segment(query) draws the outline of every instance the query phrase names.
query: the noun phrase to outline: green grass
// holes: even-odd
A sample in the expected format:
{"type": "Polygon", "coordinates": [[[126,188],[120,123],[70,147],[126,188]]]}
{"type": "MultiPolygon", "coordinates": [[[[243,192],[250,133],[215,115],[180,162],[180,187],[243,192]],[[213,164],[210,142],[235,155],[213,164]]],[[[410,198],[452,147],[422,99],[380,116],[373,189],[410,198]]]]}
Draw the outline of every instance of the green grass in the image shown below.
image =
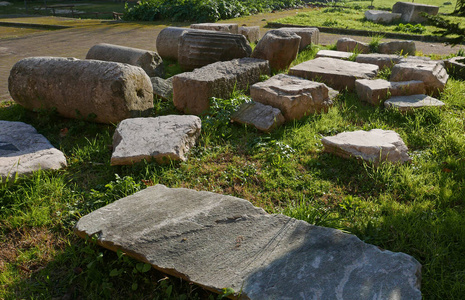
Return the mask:
{"type": "MultiPolygon", "coordinates": [[[[110,147],[114,127],[61,118],[50,111],[30,112],[13,103],[1,103],[0,120],[24,121],[34,126],[67,156],[68,167],[61,171],[37,173],[12,185],[0,186],[0,299],[46,299],[63,297],[93,299],[217,299],[217,297],[179,279],[169,278],[119,253],[108,251],[76,237],[72,231],[74,223],[82,216],[120,198],[157,183],[173,187],[183,187],[232,195],[246,199],[270,212],[279,212],[319,225],[333,227],[355,234],[364,241],[392,251],[401,251],[413,256],[422,264],[422,291],[424,299],[461,299],[465,293],[465,210],[465,123],[465,81],[450,79],[440,99],[446,103],[445,109],[423,109],[411,114],[365,105],[352,93],[342,93],[328,113],[309,116],[302,120],[289,123],[266,135],[252,128],[231,123],[228,118],[233,110],[249,97],[236,93],[230,100],[214,99],[211,114],[202,118],[202,133],[187,162],[162,166],[155,163],[144,162],[131,166],[110,166],[110,147]],[[324,152],[320,137],[358,129],[369,130],[374,128],[391,129],[399,133],[409,147],[412,163],[397,166],[386,163],[377,167],[354,159],[344,159],[324,152]],[[62,138],[59,131],[68,128],[68,134],[62,138]]],[[[175,113],[173,103],[156,102],[156,115],[175,113]]],[[[314,57],[315,47],[300,53],[296,63],[314,57]]]]}
{"type": "MultiPolygon", "coordinates": [[[[409,26],[399,25],[402,23],[384,24],[379,24],[366,20],[364,14],[370,4],[370,1],[356,2],[337,2],[338,5],[344,5],[344,7],[328,7],[316,8],[309,12],[299,12],[294,16],[287,17],[276,20],[277,23],[306,26],[329,27],[347,29],[364,30],[384,33],[385,32],[401,33],[423,35],[435,35],[434,33],[438,28],[428,25],[422,26],[422,32],[418,31],[417,27],[413,28],[409,26]]],[[[391,9],[393,4],[397,1],[392,1],[389,7],[384,7],[389,2],[374,1],[375,9],[391,9]]],[[[454,23],[462,23],[463,18],[461,17],[447,15],[443,18],[450,20],[454,23]]],[[[451,6],[440,7],[440,13],[451,13],[454,9],[449,9],[451,6]]],[[[421,1],[425,4],[434,4],[438,5],[437,1],[421,1]]]]}

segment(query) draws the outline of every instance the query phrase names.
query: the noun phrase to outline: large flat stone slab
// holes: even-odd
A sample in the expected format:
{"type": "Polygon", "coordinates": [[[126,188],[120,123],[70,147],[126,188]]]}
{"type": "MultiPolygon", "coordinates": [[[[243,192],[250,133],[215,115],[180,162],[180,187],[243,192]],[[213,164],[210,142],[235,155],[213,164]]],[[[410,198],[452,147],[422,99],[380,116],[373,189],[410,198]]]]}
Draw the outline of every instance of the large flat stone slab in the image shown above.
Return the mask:
{"type": "Polygon", "coordinates": [[[322,57],[307,61],[291,68],[289,71],[289,75],[305,78],[311,80],[315,80],[320,81],[335,89],[342,90],[346,88],[350,91],[354,90],[355,86],[355,80],[360,79],[367,79],[374,78],[379,70],[379,66],[368,64],[363,64],[350,61],[346,61],[337,59],[322,57]]]}
{"type": "Polygon", "coordinates": [[[283,124],[285,121],[284,117],[279,109],[271,106],[256,102],[248,102],[242,104],[238,109],[231,117],[231,121],[239,123],[253,126],[259,130],[266,132],[270,132],[275,128],[283,124]]]}
{"type": "Polygon", "coordinates": [[[384,104],[386,108],[393,107],[397,108],[400,111],[405,112],[409,112],[415,109],[425,107],[441,107],[445,105],[445,103],[435,98],[422,94],[417,94],[419,95],[401,96],[392,97],[387,100],[384,104]]]}
{"type": "Polygon", "coordinates": [[[401,21],[404,23],[418,23],[425,22],[427,19],[420,14],[424,12],[431,15],[437,15],[439,11],[439,7],[437,6],[423,4],[419,3],[407,2],[398,2],[393,5],[392,13],[401,13],[401,21]]]}
{"type": "Polygon", "coordinates": [[[402,253],[394,253],[363,242],[355,236],[333,229],[315,226],[281,215],[270,215],[260,208],[255,207],[248,201],[230,196],[179,188],[171,189],[161,185],[156,185],[99,209],[80,219],[75,228],[75,233],[81,237],[95,236],[98,244],[114,251],[121,250],[129,255],[152,265],[157,269],[200,285],[217,293],[227,286],[241,293],[241,299],[403,299],[422,299],[419,288],[420,264],[412,257],[402,253]]]}
{"type": "Polygon", "coordinates": [[[394,65],[400,62],[403,57],[395,54],[384,54],[372,53],[370,54],[360,54],[356,57],[355,61],[359,63],[364,63],[377,65],[381,69],[386,68],[390,68],[394,65]]]}
{"type": "Polygon", "coordinates": [[[401,13],[392,13],[388,11],[378,10],[369,10],[365,12],[365,15],[366,19],[375,23],[383,23],[387,24],[400,19],[402,15],[401,13]]]}
{"type": "Polygon", "coordinates": [[[49,57],[33,57],[20,60],[12,68],[8,81],[8,86],[11,97],[19,104],[30,110],[41,109],[55,109],[63,117],[85,119],[101,123],[117,123],[126,118],[147,116],[153,109],[153,88],[149,77],[142,68],[122,63],[94,60],[80,60],[73,58],[49,57]]]}
{"type": "Polygon", "coordinates": [[[16,177],[20,178],[31,174],[35,171],[42,170],[56,170],[67,166],[66,159],[63,153],[51,145],[50,143],[43,135],[39,134],[33,126],[20,122],[0,121],[0,182],[13,181],[16,177]]]}
{"type": "Polygon", "coordinates": [[[394,163],[403,163],[411,160],[407,152],[408,151],[407,147],[399,135],[395,132],[390,130],[373,129],[369,131],[364,131],[360,130],[351,132],[343,132],[331,137],[325,137],[321,140],[324,147],[324,151],[338,155],[345,158],[354,157],[373,163],[376,165],[381,162],[388,161],[394,163]]]}
{"type": "Polygon", "coordinates": [[[356,81],[356,90],[357,94],[362,101],[367,102],[374,105],[379,105],[383,101],[387,99],[392,96],[402,96],[418,94],[424,94],[425,90],[424,83],[421,81],[392,82],[381,79],[371,80],[364,79],[360,79],[356,81]]]}
{"type": "Polygon", "coordinates": [[[341,59],[347,60],[351,58],[354,54],[354,53],[349,52],[345,51],[329,50],[319,50],[316,55],[315,58],[324,57],[328,58],[341,59]]]}
{"type": "Polygon", "coordinates": [[[330,99],[328,87],[324,83],[311,81],[298,77],[282,74],[278,74],[263,82],[257,83],[251,86],[250,91],[251,98],[255,101],[266,105],[270,105],[279,109],[283,114],[286,121],[298,120],[311,114],[322,112],[326,112],[333,103],[330,99]]]}
{"type": "Polygon", "coordinates": [[[199,115],[206,113],[210,107],[210,98],[215,97],[224,99],[229,98],[234,90],[240,90],[247,91],[251,85],[259,81],[261,75],[270,75],[270,69],[267,61],[259,59],[246,58],[223,62],[219,62],[197,69],[192,72],[188,72],[177,75],[173,77],[173,102],[177,109],[185,113],[199,115]]]}
{"type": "Polygon", "coordinates": [[[116,128],[113,138],[113,151],[111,159],[111,165],[130,165],[145,160],[155,160],[159,163],[169,163],[171,160],[176,161],[186,161],[188,152],[195,144],[196,140],[200,134],[201,126],[201,120],[197,116],[181,115],[170,115],[153,118],[135,118],[123,120],[116,128]]]}

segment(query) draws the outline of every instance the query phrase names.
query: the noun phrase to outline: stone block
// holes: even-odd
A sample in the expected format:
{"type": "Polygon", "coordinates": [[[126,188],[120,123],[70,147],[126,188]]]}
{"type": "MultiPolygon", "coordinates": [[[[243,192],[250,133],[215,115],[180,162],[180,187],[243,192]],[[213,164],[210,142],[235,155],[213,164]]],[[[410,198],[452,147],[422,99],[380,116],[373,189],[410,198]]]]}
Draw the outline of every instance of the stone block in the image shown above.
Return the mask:
{"type": "Polygon", "coordinates": [[[199,115],[206,113],[210,107],[210,97],[224,98],[228,98],[234,90],[240,90],[247,91],[252,84],[260,81],[260,75],[270,75],[270,70],[268,62],[264,60],[249,58],[244,58],[225,62],[219,62],[197,69],[192,72],[181,73],[173,77],[173,101],[176,108],[185,113],[199,115]]]}
{"type": "Polygon", "coordinates": [[[271,30],[266,33],[258,43],[253,52],[251,57],[261,59],[268,60],[269,62],[270,68],[277,70],[284,70],[288,68],[292,62],[297,56],[301,39],[297,34],[289,31],[279,30],[271,30]]]}
{"type": "Polygon", "coordinates": [[[378,49],[379,53],[384,54],[390,54],[411,55],[415,55],[416,51],[416,46],[414,41],[393,41],[389,42],[379,43],[378,49]]]}
{"type": "Polygon", "coordinates": [[[244,36],[239,34],[232,34],[221,32],[206,31],[200,32],[195,31],[184,33],[180,38],[178,50],[178,62],[183,70],[188,71],[205,66],[218,61],[227,61],[238,58],[248,57],[252,54],[252,49],[244,36]]]}
{"type": "Polygon", "coordinates": [[[184,33],[194,31],[199,31],[195,29],[183,28],[171,27],[167,27],[160,31],[157,37],[156,42],[156,46],[158,54],[164,59],[174,60],[178,61],[178,47],[180,38],[184,33]]]}
{"type": "Polygon", "coordinates": [[[238,33],[244,35],[249,42],[252,43],[256,43],[259,41],[260,37],[260,27],[258,26],[242,26],[240,27],[239,28],[238,33]]]}
{"type": "Polygon", "coordinates": [[[446,104],[435,98],[422,94],[417,94],[419,95],[401,96],[393,97],[384,102],[385,107],[388,108],[393,107],[397,109],[402,112],[409,112],[415,109],[425,107],[441,107],[446,104]]]}
{"type": "Polygon", "coordinates": [[[338,39],[337,44],[336,42],[337,51],[353,52],[366,54],[370,52],[370,48],[368,44],[363,42],[357,41],[351,38],[345,37],[338,39]]]}
{"type": "Polygon", "coordinates": [[[168,78],[170,79],[165,79],[157,77],[152,77],[151,80],[153,88],[153,93],[155,97],[158,97],[165,100],[172,100],[173,94],[172,77],[168,78]]]}
{"type": "Polygon", "coordinates": [[[30,110],[45,108],[50,109],[55,108],[60,115],[70,118],[85,118],[91,121],[103,123],[117,123],[123,119],[148,115],[153,109],[153,88],[149,77],[142,68],[121,63],[92,60],[80,60],[73,58],[33,57],[20,60],[12,68],[8,81],[10,94],[15,101],[30,110]]]}
{"type": "Polygon", "coordinates": [[[51,144],[43,135],[39,134],[33,126],[20,122],[0,121],[0,183],[12,183],[17,178],[22,178],[30,175],[34,172],[40,170],[56,170],[67,166],[66,159],[63,153],[51,145],[51,144]]]}
{"type": "Polygon", "coordinates": [[[431,15],[437,15],[439,11],[439,7],[437,6],[423,4],[410,2],[398,2],[393,5],[392,13],[401,13],[401,21],[404,23],[419,23],[427,21],[420,13],[424,12],[431,15]]]}
{"type": "Polygon", "coordinates": [[[226,32],[234,34],[238,34],[238,24],[236,23],[199,23],[197,24],[192,24],[191,23],[190,28],[195,29],[207,30],[212,31],[217,31],[226,32]]]}
{"type": "Polygon", "coordinates": [[[356,57],[355,61],[359,63],[363,63],[377,65],[381,69],[386,68],[390,68],[394,65],[400,62],[400,61],[403,57],[398,55],[392,54],[381,54],[373,53],[371,54],[360,54],[356,57]]]}
{"type": "Polygon", "coordinates": [[[263,82],[257,83],[251,86],[250,91],[251,98],[255,101],[266,105],[270,105],[279,109],[283,114],[286,121],[298,120],[310,114],[321,112],[326,112],[332,104],[328,94],[328,87],[323,83],[311,81],[297,77],[283,74],[278,74],[263,82]]]}
{"type": "Polygon", "coordinates": [[[281,28],[278,30],[294,33],[301,37],[300,45],[299,47],[299,51],[300,51],[304,50],[307,46],[319,44],[319,42],[320,32],[318,28],[300,28],[284,27],[286,28],[281,28]]]}
{"type": "Polygon", "coordinates": [[[390,77],[390,81],[402,81],[419,80],[424,82],[426,93],[429,95],[438,96],[444,89],[449,77],[444,67],[444,63],[441,61],[419,61],[418,63],[410,62],[400,63],[394,66],[390,77]]]}
{"type": "Polygon", "coordinates": [[[421,300],[420,283],[421,265],[412,257],[406,254],[392,252],[363,242],[356,236],[334,229],[316,226],[279,214],[268,214],[262,209],[254,206],[246,200],[230,196],[181,188],[171,189],[161,185],[155,185],[94,211],[78,220],[74,230],[81,238],[96,237],[91,240],[112,251],[121,251],[134,258],[151,265],[156,269],[199,285],[211,291],[222,293],[222,288],[227,287],[239,292],[242,299],[401,299],[421,300]]]}
{"type": "Polygon", "coordinates": [[[355,82],[357,94],[362,101],[367,102],[374,105],[379,105],[383,101],[387,99],[392,96],[401,96],[408,95],[421,94],[425,93],[424,83],[421,81],[391,82],[381,79],[374,80],[360,79],[355,82]]]}
{"type": "Polygon", "coordinates": [[[238,109],[231,117],[231,121],[239,123],[253,126],[261,131],[268,132],[283,124],[285,120],[280,110],[269,105],[265,105],[257,102],[248,102],[242,104],[238,109]]]}
{"type": "Polygon", "coordinates": [[[335,89],[340,90],[347,89],[351,91],[355,89],[355,79],[370,79],[375,77],[378,71],[378,66],[369,64],[364,64],[348,61],[330,58],[324,58],[322,57],[307,61],[291,68],[289,71],[289,75],[295,76],[311,80],[318,80],[335,89]]]}
{"type": "Polygon", "coordinates": [[[353,157],[367,161],[377,165],[380,163],[385,161],[393,163],[402,163],[410,161],[411,159],[408,154],[408,148],[407,147],[399,135],[395,132],[390,130],[373,129],[369,131],[363,131],[343,132],[331,137],[325,137],[321,140],[324,146],[324,151],[346,158],[353,157]]]}
{"type": "Polygon", "coordinates": [[[386,24],[394,22],[400,19],[402,15],[401,13],[392,13],[388,11],[376,10],[369,10],[365,12],[365,17],[366,19],[375,23],[384,23],[386,24]]]}
{"type": "Polygon", "coordinates": [[[111,159],[111,165],[130,165],[145,160],[149,161],[154,160],[160,163],[168,163],[171,161],[186,161],[188,152],[195,144],[196,140],[200,134],[201,128],[201,120],[197,116],[181,115],[169,115],[153,118],[134,118],[124,120],[118,124],[113,137],[113,151],[111,159]]]}
{"type": "Polygon", "coordinates": [[[102,43],[93,46],[88,52],[85,59],[91,59],[124,63],[140,67],[146,72],[149,77],[164,77],[164,68],[162,59],[156,52],[152,51],[109,44],[102,43]]]}
{"type": "Polygon", "coordinates": [[[445,67],[448,73],[457,78],[461,79],[465,79],[465,57],[454,57],[444,61],[445,67]]]}
{"type": "Polygon", "coordinates": [[[347,60],[351,58],[354,54],[350,52],[343,51],[329,50],[319,50],[316,55],[315,58],[324,57],[328,58],[341,59],[347,60]]]}

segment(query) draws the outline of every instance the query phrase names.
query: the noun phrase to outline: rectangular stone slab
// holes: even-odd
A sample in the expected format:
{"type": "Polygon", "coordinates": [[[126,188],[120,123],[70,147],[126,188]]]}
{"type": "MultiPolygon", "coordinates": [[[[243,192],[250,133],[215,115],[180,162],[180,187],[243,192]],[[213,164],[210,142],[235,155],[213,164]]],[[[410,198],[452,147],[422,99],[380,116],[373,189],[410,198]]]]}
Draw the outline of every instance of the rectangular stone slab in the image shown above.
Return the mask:
{"type": "Polygon", "coordinates": [[[419,284],[420,264],[412,257],[402,253],[394,253],[363,242],[355,236],[333,229],[315,226],[283,215],[271,215],[245,200],[229,196],[180,188],[171,189],[161,185],[156,185],[101,208],[81,218],[76,225],[75,233],[81,237],[95,236],[98,244],[114,251],[121,250],[142,261],[149,263],[159,270],[195,283],[215,292],[220,292],[222,288],[228,287],[241,292],[241,299],[421,299],[419,284]]]}
{"type": "Polygon", "coordinates": [[[338,90],[342,90],[346,88],[350,91],[354,90],[355,86],[355,79],[367,79],[374,78],[379,70],[379,66],[368,64],[363,64],[354,62],[331,58],[320,57],[313,60],[309,60],[291,68],[289,71],[289,75],[291,75],[322,82],[331,87],[338,90]]]}

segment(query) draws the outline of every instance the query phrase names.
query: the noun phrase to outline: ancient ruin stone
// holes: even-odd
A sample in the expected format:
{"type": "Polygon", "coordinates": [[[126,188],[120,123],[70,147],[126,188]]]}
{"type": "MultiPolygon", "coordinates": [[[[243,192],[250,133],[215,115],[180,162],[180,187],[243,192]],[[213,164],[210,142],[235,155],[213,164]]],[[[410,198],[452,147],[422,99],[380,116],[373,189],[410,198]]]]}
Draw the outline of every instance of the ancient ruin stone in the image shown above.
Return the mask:
{"type": "Polygon", "coordinates": [[[445,69],[442,61],[420,61],[416,62],[412,62],[400,63],[396,65],[392,68],[392,72],[390,78],[391,81],[402,81],[419,80],[424,82],[425,84],[426,93],[429,94],[438,96],[444,89],[449,76],[448,75],[445,69]]]}
{"type": "Polygon", "coordinates": [[[260,75],[269,75],[270,73],[268,62],[264,60],[249,58],[245,58],[224,62],[218,62],[190,72],[179,74],[173,77],[173,101],[176,108],[185,113],[199,115],[206,113],[210,107],[210,98],[215,97],[224,99],[229,98],[234,90],[240,90],[247,91],[252,84],[260,81],[260,75]]]}
{"type": "Polygon", "coordinates": [[[298,120],[310,114],[318,112],[326,112],[332,103],[328,95],[328,87],[323,83],[311,81],[297,77],[283,74],[278,74],[265,81],[254,84],[250,89],[251,98],[255,101],[278,108],[283,114],[287,121],[298,120]]]}
{"type": "Polygon", "coordinates": [[[74,58],[34,57],[21,60],[14,65],[9,76],[9,93],[15,101],[30,110],[43,108],[49,109],[55,108],[60,115],[70,118],[84,118],[88,120],[103,123],[117,123],[123,119],[148,115],[153,110],[153,90],[150,79],[142,68],[126,64],[94,60],[78,60],[74,58]]]}
{"type": "Polygon", "coordinates": [[[365,12],[365,15],[366,19],[375,23],[383,23],[388,24],[386,23],[391,23],[400,19],[402,15],[401,13],[392,13],[388,11],[376,10],[369,10],[365,12]]]}
{"type": "Polygon", "coordinates": [[[256,43],[259,41],[260,37],[260,27],[258,26],[242,26],[240,27],[239,28],[238,33],[244,35],[249,42],[252,43],[256,43]]]}
{"type": "Polygon", "coordinates": [[[255,48],[251,57],[261,59],[268,60],[271,68],[277,70],[283,70],[288,68],[292,62],[297,56],[301,39],[298,35],[290,31],[276,30],[270,30],[264,35],[255,48]]]}
{"type": "Polygon", "coordinates": [[[231,120],[242,124],[251,125],[260,130],[268,133],[285,122],[284,116],[282,114],[280,110],[269,105],[265,105],[257,102],[246,102],[241,105],[235,113],[231,116],[231,120]]]}
{"type": "Polygon", "coordinates": [[[316,55],[315,58],[324,57],[328,58],[341,59],[347,60],[351,58],[353,55],[353,53],[344,51],[326,50],[319,50],[316,55]]]}
{"type": "Polygon", "coordinates": [[[369,131],[363,131],[343,132],[331,137],[325,137],[321,140],[324,146],[324,151],[346,158],[351,157],[356,157],[375,164],[386,161],[394,163],[403,163],[411,160],[407,152],[408,150],[400,136],[396,132],[389,130],[373,129],[369,131]]]}
{"type": "Polygon", "coordinates": [[[158,54],[164,59],[178,60],[178,47],[179,41],[181,36],[187,32],[199,31],[195,29],[182,28],[172,27],[167,27],[160,31],[157,37],[156,44],[158,54]]]}
{"type": "Polygon", "coordinates": [[[423,4],[410,2],[398,2],[393,5],[392,13],[401,13],[401,21],[404,23],[418,23],[425,22],[427,19],[420,14],[424,12],[431,15],[437,15],[440,7],[436,6],[423,4]]]}
{"type": "Polygon", "coordinates": [[[394,65],[400,62],[400,61],[403,57],[398,55],[392,54],[381,54],[373,53],[371,54],[360,54],[356,57],[355,61],[359,63],[364,63],[378,65],[379,69],[386,68],[390,68],[394,65]]]}
{"type": "Polygon", "coordinates": [[[415,55],[416,51],[415,41],[393,41],[389,42],[379,43],[378,48],[379,53],[384,54],[392,54],[411,55],[415,55]]]}
{"type": "Polygon", "coordinates": [[[188,152],[195,144],[196,140],[200,134],[201,126],[201,120],[197,116],[181,115],[168,115],[154,118],[137,118],[127,119],[118,124],[113,137],[113,151],[111,159],[111,165],[130,165],[145,160],[155,160],[159,163],[168,163],[171,161],[186,161],[188,152]]]}
{"type": "Polygon", "coordinates": [[[75,233],[82,238],[95,237],[95,242],[113,251],[120,250],[137,259],[150,264],[156,269],[199,285],[220,294],[225,286],[241,293],[241,299],[402,299],[421,300],[420,283],[420,264],[412,257],[403,253],[395,253],[363,242],[356,236],[334,229],[315,226],[280,214],[272,215],[244,200],[230,196],[181,188],[171,189],[160,184],[143,190],[131,196],[118,200],[83,217],[76,224],[75,233]]]}
{"type": "Polygon", "coordinates": [[[238,58],[248,57],[253,52],[247,40],[243,35],[209,31],[199,32],[194,31],[185,33],[181,36],[178,48],[178,62],[182,69],[188,71],[205,66],[218,61],[227,61],[238,58]]]}
{"type": "Polygon", "coordinates": [[[63,153],[51,145],[49,141],[42,135],[37,133],[36,129],[32,126],[21,122],[0,121],[0,183],[13,182],[17,176],[18,179],[29,175],[38,170],[56,170],[67,166],[66,159],[63,153]]]}
{"type": "Polygon", "coordinates": [[[384,104],[386,108],[393,107],[397,109],[402,112],[408,112],[413,110],[417,108],[428,107],[441,107],[446,104],[435,98],[422,94],[417,94],[419,95],[401,96],[393,97],[387,100],[384,104]]]}
{"type": "Polygon", "coordinates": [[[226,32],[234,34],[238,34],[238,24],[236,23],[199,23],[197,24],[192,24],[191,23],[190,28],[195,29],[200,29],[204,30],[217,31],[226,32]]]}
{"type": "Polygon", "coordinates": [[[280,28],[279,30],[282,31],[291,32],[296,34],[301,37],[300,45],[299,47],[299,51],[300,51],[304,50],[307,46],[311,45],[315,45],[319,44],[319,41],[320,33],[318,28],[299,28],[288,27],[284,28],[280,28]]]}
{"type": "Polygon", "coordinates": [[[367,102],[374,105],[379,105],[383,101],[387,99],[392,96],[399,96],[421,94],[425,93],[425,87],[422,81],[391,82],[382,79],[372,80],[360,79],[355,81],[357,95],[359,96],[360,100],[367,102]]]}
{"type": "Polygon", "coordinates": [[[369,79],[375,77],[379,69],[377,65],[364,64],[348,61],[330,58],[315,58],[317,59],[307,61],[291,68],[289,71],[289,75],[297,76],[311,80],[318,80],[335,89],[340,90],[347,88],[350,91],[355,89],[355,79],[369,79]]]}
{"type": "Polygon", "coordinates": [[[156,52],[152,51],[109,44],[102,43],[94,46],[89,50],[86,56],[86,59],[92,59],[125,63],[140,67],[151,77],[164,77],[164,68],[162,59],[156,52]]]}
{"type": "Polygon", "coordinates": [[[172,100],[173,95],[172,76],[168,79],[164,79],[157,77],[154,77],[150,78],[152,83],[154,96],[157,97],[167,100],[172,100]]]}
{"type": "Polygon", "coordinates": [[[465,57],[461,57],[457,56],[444,61],[447,72],[457,78],[464,79],[465,79],[465,57]]]}
{"type": "Polygon", "coordinates": [[[354,40],[354,39],[346,37],[344,37],[337,40],[336,46],[338,51],[353,52],[359,53],[363,53],[365,54],[370,53],[370,48],[368,44],[354,40]]]}

